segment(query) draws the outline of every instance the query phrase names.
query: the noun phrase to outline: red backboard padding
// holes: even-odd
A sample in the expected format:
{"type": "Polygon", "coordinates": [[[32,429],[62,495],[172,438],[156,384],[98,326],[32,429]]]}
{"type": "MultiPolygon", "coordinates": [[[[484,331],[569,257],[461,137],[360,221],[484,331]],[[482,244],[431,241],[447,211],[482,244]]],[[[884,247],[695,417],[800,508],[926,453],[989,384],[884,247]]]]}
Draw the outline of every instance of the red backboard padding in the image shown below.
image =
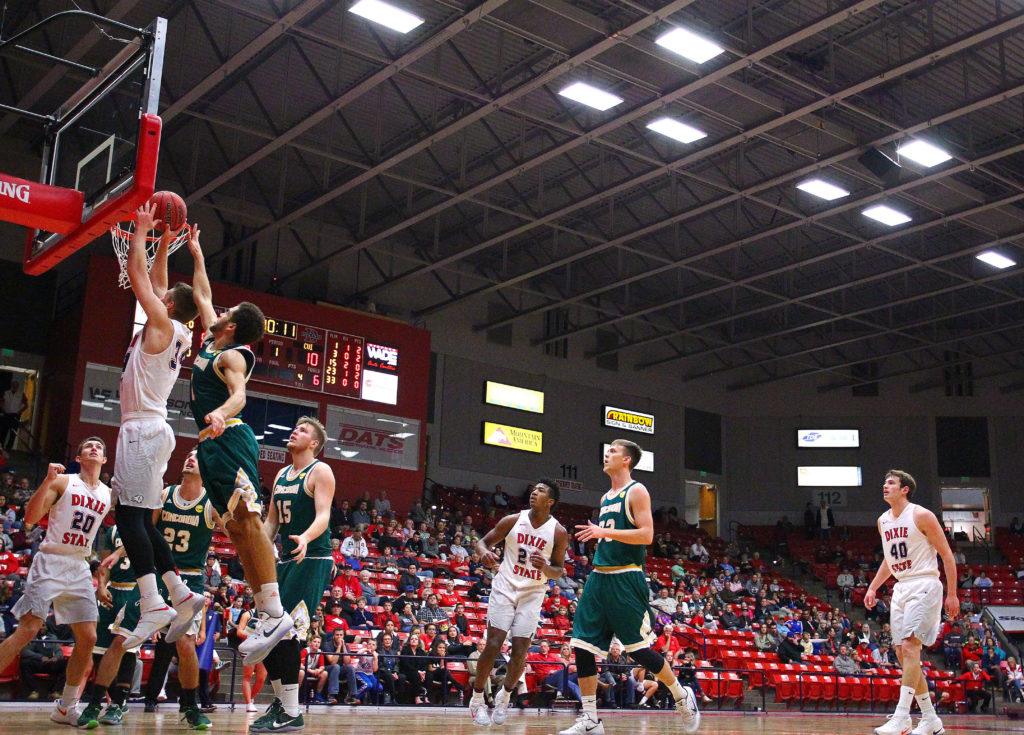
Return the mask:
{"type": "Polygon", "coordinates": [[[0,219],[33,228],[64,234],[68,234],[80,225],[84,203],[84,194],[79,191],[27,180],[0,173],[0,219]]]}

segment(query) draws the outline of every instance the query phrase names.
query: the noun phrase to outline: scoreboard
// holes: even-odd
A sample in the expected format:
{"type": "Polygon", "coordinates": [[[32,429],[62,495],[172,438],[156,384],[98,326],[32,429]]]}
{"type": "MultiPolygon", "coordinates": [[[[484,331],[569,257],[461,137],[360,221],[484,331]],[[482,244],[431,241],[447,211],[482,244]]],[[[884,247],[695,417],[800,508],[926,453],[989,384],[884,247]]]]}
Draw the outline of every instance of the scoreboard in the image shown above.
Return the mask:
{"type": "MultiPolygon", "coordinates": [[[[397,382],[399,350],[392,346],[370,341],[362,336],[267,316],[265,322],[265,337],[252,348],[256,359],[251,380],[353,399],[370,400],[393,404],[397,403],[397,382]]],[[[198,333],[197,345],[205,338],[205,333],[198,333]]],[[[214,306],[218,314],[226,311],[224,307],[214,306]]],[[[190,323],[190,328],[196,329],[196,324],[190,323]]]]}

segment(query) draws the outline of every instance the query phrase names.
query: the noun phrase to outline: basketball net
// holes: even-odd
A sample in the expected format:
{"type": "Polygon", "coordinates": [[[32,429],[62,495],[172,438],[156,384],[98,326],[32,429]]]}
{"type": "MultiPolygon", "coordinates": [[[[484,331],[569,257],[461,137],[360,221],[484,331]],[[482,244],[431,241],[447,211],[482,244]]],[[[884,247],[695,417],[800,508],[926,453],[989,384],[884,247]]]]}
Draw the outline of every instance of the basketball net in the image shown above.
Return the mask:
{"type": "MultiPolygon", "coordinates": [[[[125,222],[115,223],[110,230],[114,250],[119,262],[120,270],[118,285],[124,289],[130,289],[130,282],[127,272],[127,262],[129,249],[135,226],[134,219],[125,222]]],[[[162,234],[146,234],[146,245],[147,271],[151,270],[162,234]]],[[[168,255],[174,252],[184,244],[189,239],[191,232],[191,226],[186,224],[177,235],[172,238],[168,247],[168,255]]]]}

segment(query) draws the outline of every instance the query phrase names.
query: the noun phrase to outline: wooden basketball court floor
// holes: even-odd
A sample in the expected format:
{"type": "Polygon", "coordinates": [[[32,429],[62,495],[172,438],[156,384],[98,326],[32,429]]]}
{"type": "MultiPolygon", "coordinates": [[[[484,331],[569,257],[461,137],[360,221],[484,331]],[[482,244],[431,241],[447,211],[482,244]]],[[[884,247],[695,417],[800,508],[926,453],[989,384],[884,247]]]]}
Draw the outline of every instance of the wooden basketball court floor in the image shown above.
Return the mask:
{"type": "MultiPolygon", "coordinates": [[[[453,735],[481,735],[485,732],[506,735],[552,735],[574,723],[574,715],[566,710],[551,714],[532,711],[513,712],[503,726],[484,729],[473,724],[466,709],[452,707],[431,709],[419,708],[333,707],[313,706],[305,715],[305,735],[327,735],[350,732],[362,735],[414,735],[418,733],[453,735]]],[[[884,716],[866,714],[765,712],[705,712],[699,732],[706,735],[872,735],[872,729],[886,721],[884,716]]],[[[51,722],[49,716],[51,705],[40,703],[11,703],[0,705],[0,733],[63,735],[71,732],[69,727],[51,722]]],[[[670,712],[631,712],[602,713],[607,735],[655,735],[683,733],[678,716],[670,712]]],[[[128,714],[121,728],[102,728],[96,733],[107,735],[141,735],[188,732],[172,706],[154,714],[141,713],[141,705],[128,714]]],[[[945,731],[951,735],[968,735],[997,732],[1024,733],[1024,721],[989,715],[960,715],[944,717],[945,731]]],[[[237,709],[231,713],[223,707],[210,715],[214,733],[246,733],[248,724],[259,714],[247,714],[237,709]]]]}

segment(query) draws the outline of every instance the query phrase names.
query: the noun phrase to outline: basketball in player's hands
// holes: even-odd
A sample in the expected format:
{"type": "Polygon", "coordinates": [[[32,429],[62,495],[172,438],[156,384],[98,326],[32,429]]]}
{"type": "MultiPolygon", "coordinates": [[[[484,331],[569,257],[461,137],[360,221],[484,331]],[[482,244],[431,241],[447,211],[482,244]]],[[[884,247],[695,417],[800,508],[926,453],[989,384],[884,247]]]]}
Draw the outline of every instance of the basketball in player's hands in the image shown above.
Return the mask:
{"type": "Polygon", "coordinates": [[[148,200],[157,207],[154,217],[155,229],[161,231],[168,227],[171,232],[178,232],[187,222],[187,210],[184,200],[176,193],[169,191],[158,191],[148,200]]]}

